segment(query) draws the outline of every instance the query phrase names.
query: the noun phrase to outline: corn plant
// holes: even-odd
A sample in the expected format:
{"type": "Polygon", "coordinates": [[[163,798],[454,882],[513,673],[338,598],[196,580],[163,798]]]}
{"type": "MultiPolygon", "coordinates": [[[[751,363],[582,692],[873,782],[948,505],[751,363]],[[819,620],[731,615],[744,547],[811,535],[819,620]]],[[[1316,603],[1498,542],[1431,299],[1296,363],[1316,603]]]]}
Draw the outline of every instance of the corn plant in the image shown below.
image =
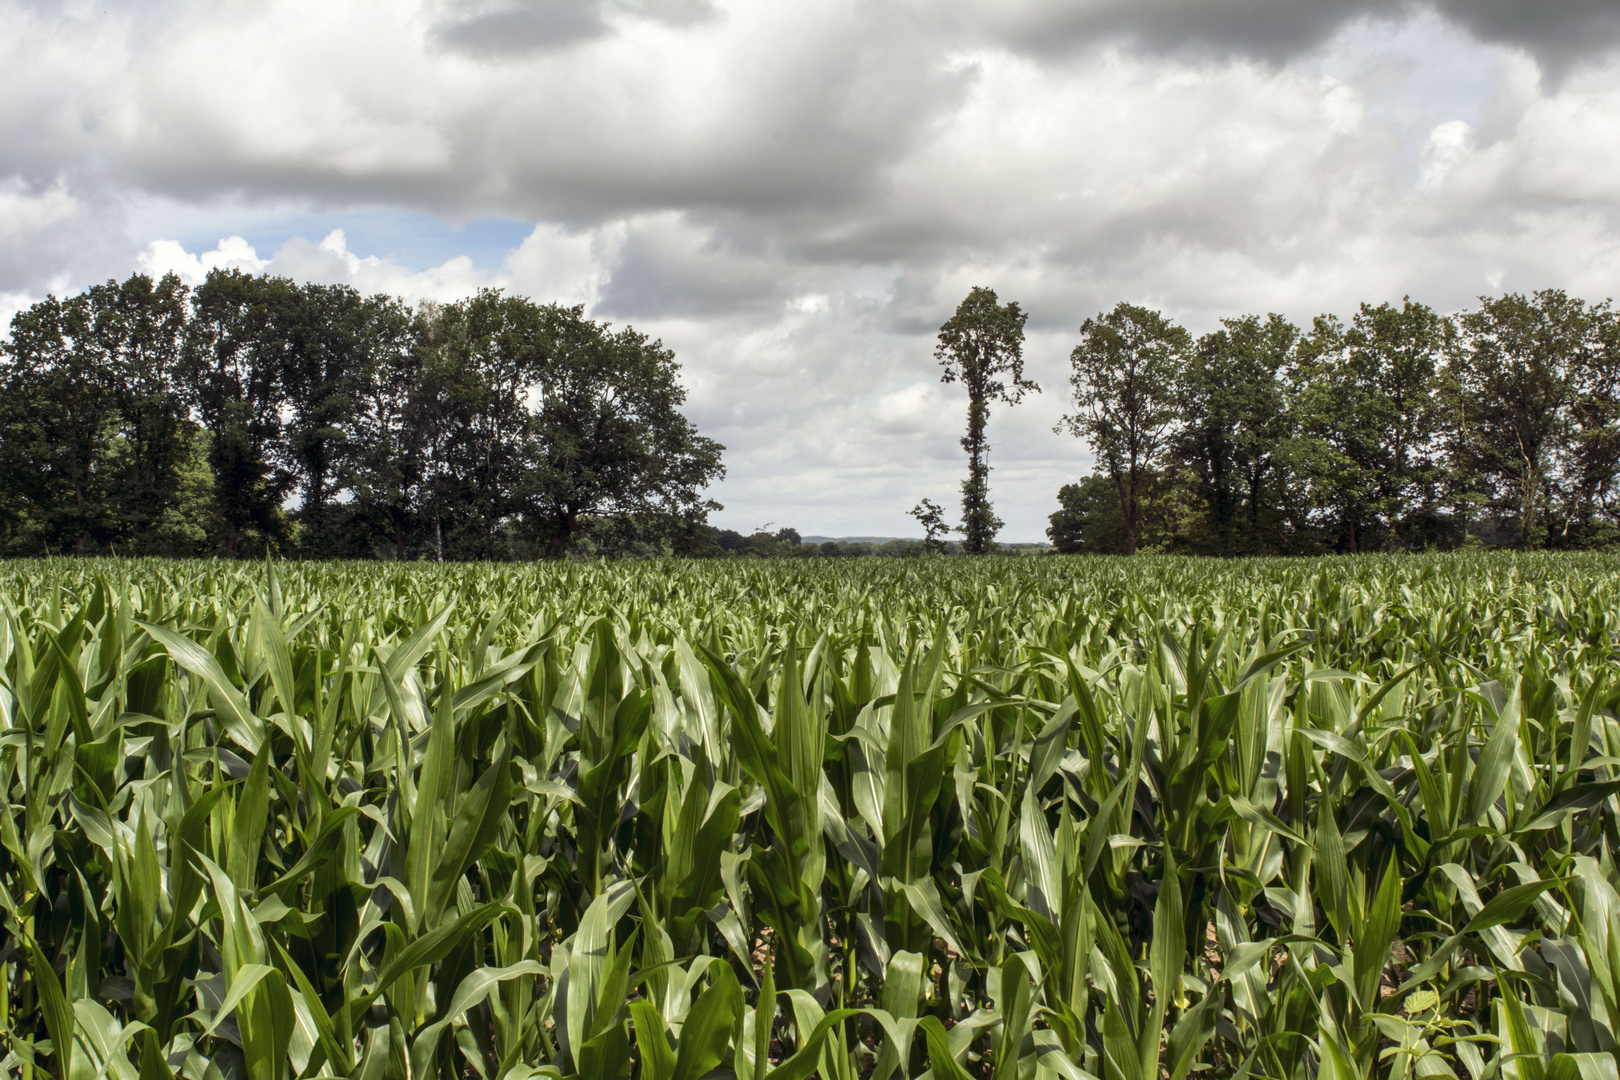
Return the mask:
{"type": "Polygon", "coordinates": [[[1620,680],[1615,679],[1620,560],[1610,555],[1498,554],[1211,562],[1156,557],[428,566],[95,560],[11,562],[0,567],[0,1055],[9,1074],[70,1080],[384,1078],[862,1080],[1448,1077],[1472,1080],[1620,1080],[1620,680]]]}

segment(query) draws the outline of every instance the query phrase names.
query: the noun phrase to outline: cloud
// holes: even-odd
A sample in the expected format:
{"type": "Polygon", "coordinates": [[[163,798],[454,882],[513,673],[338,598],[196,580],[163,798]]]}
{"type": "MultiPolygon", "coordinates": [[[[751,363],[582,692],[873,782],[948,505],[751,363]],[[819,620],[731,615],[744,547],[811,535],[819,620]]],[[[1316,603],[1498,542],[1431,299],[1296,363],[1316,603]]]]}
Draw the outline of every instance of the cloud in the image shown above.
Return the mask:
{"type": "Polygon", "coordinates": [[[216,270],[237,270],[250,274],[264,273],[272,261],[259,258],[255,249],[242,237],[234,236],[221,239],[213,250],[197,253],[188,252],[175,240],[155,240],[135,259],[138,271],[153,277],[174,273],[187,285],[194,286],[202,283],[210,272],[216,270]]]}
{"type": "Polygon", "coordinates": [[[1433,0],[1424,4],[1410,0],[1006,0],[996,4],[967,3],[956,6],[959,17],[1026,54],[1049,54],[1090,48],[1105,42],[1123,43],[1155,51],[1200,56],[1242,56],[1281,64],[1325,43],[1349,24],[1366,20],[1397,21],[1430,10],[1468,31],[1479,42],[1521,49],[1554,75],[1560,75],[1578,63],[1611,51],[1620,41],[1620,13],[1610,0],[1433,0]]]}
{"type": "Polygon", "coordinates": [[[36,283],[41,277],[59,276],[70,260],[75,247],[92,240],[103,215],[100,208],[88,203],[60,180],[44,184],[32,184],[23,177],[14,175],[0,179],[0,284],[36,283]]]}
{"type": "Polygon", "coordinates": [[[1122,42],[1152,49],[1238,55],[1281,61],[1324,42],[1345,23],[1360,17],[1396,15],[1404,8],[1401,0],[1104,0],[1014,0],[998,5],[964,4],[962,13],[1022,52],[1040,54],[1090,48],[1101,42],[1122,42]]]}
{"type": "Polygon", "coordinates": [[[432,37],[443,47],[480,56],[504,56],[557,48],[606,33],[607,27],[600,4],[590,0],[548,0],[542,3],[470,4],[457,5],[449,16],[434,27],[432,37]]]}
{"type": "Polygon", "coordinates": [[[1435,126],[1422,152],[1422,169],[1418,185],[1421,191],[1432,192],[1440,188],[1451,169],[1471,151],[1473,129],[1467,122],[1460,120],[1450,120],[1435,126]]]}
{"type": "Polygon", "coordinates": [[[239,235],[220,239],[212,250],[191,252],[174,239],[154,240],[135,257],[135,269],[155,277],[173,271],[186,285],[199,285],[213,269],[291,277],[295,280],[349,285],[366,294],[389,293],[411,302],[456,300],[485,287],[504,289],[543,300],[594,306],[607,272],[598,256],[616,250],[614,231],[573,234],[545,224],[536,226],[496,271],[481,270],[467,256],[457,256],[423,269],[413,269],[393,259],[352,251],[344,229],[334,229],[317,242],[300,235],[289,238],[267,257],[261,257],[255,247],[239,235]]]}
{"type": "Polygon", "coordinates": [[[422,299],[453,299],[485,285],[572,304],[663,338],[682,362],[692,419],[728,446],[723,522],[743,529],[771,519],[816,532],[895,533],[915,528],[903,511],[924,495],[950,505],[961,477],[961,388],[938,385],[931,343],[939,325],[972,286],[987,285],[1031,311],[1026,370],[1047,392],[991,416],[993,492],[1011,538],[1038,538],[1058,485],[1090,466],[1084,446],[1050,430],[1065,407],[1067,358],[1079,322],[1123,299],[1154,305],[1199,332],[1226,315],[1277,310],[1298,320],[1409,294],[1450,311],[1488,290],[1563,286],[1596,299],[1620,283],[1620,74],[1609,4],[1296,0],[871,0],[858,4],[632,0],[199,3],[183,0],[110,8],[0,3],[0,308],[141,268],[195,279],[228,265],[422,299]],[[498,247],[458,245],[476,221],[504,221],[498,247]]]}
{"type": "Polygon", "coordinates": [[[501,284],[520,293],[570,305],[579,304],[595,307],[606,278],[604,262],[616,248],[620,230],[613,229],[570,232],[553,225],[542,224],[535,227],[508,259],[501,284]]]}
{"type": "Polygon", "coordinates": [[[613,21],[639,17],[675,25],[687,25],[715,14],[707,0],[489,0],[448,4],[433,26],[430,38],[443,48],[482,58],[505,58],[558,49],[608,34],[613,21]]]}
{"type": "Polygon", "coordinates": [[[1514,0],[1440,0],[1439,10],[1483,41],[1522,48],[1553,74],[1561,75],[1581,61],[1612,51],[1620,40],[1620,10],[1608,0],[1546,0],[1529,4],[1514,0]]]}
{"type": "Polygon", "coordinates": [[[673,315],[700,316],[722,313],[777,312],[804,282],[804,272],[790,277],[779,273],[783,255],[749,235],[733,236],[722,228],[688,216],[665,213],[624,223],[613,256],[613,269],[602,290],[598,309],[604,314],[649,317],[673,315]]]}
{"type": "Polygon", "coordinates": [[[879,397],[873,410],[874,430],[887,435],[905,435],[942,434],[955,428],[954,422],[948,422],[946,417],[955,412],[954,403],[947,404],[948,398],[941,386],[934,382],[918,382],[879,397]]]}

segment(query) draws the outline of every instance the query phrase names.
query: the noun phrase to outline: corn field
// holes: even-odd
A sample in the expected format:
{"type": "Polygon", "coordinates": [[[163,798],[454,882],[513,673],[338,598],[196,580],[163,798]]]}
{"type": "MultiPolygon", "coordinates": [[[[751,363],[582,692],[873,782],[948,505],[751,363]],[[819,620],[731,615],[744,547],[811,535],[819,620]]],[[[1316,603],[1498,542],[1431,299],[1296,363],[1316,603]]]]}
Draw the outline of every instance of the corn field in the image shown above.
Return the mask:
{"type": "Polygon", "coordinates": [[[1,1017],[7,1074],[68,1080],[291,1080],[304,1077],[822,1080],[1148,1080],[1447,1076],[1475,1080],[1615,1080],[1620,1019],[1620,679],[1620,557],[1492,554],[1214,562],[1160,558],[418,566],[134,561],[22,561],[0,565],[1,1017]]]}

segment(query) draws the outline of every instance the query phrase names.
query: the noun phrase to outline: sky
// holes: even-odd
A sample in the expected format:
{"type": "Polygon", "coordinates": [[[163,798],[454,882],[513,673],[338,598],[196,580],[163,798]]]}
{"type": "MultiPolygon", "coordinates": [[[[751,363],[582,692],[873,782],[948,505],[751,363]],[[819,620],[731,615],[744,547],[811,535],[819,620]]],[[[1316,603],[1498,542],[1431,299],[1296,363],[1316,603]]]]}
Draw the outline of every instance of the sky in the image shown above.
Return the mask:
{"type": "Polygon", "coordinates": [[[1443,311],[1463,310],[1484,294],[1558,287],[1594,301],[1620,292],[1620,7],[1611,0],[757,0],[151,0],[145,3],[0,0],[0,320],[33,301],[139,271],[200,281],[211,267],[234,267],[421,299],[453,300],[484,286],[586,307],[591,317],[653,333],[677,353],[693,423],[727,447],[717,524],[747,532],[768,524],[820,535],[913,535],[907,510],[925,496],[954,509],[964,471],[965,392],[940,383],[933,348],[939,326],[974,285],[1027,309],[1026,372],[1044,391],[990,416],[992,496],[1008,542],[1040,539],[1059,486],[1091,470],[1085,444],[1052,431],[1072,402],[1067,363],[1081,322],[1123,300],[1155,307],[1198,333],[1233,315],[1278,311],[1298,321],[1410,296],[1443,311]]]}

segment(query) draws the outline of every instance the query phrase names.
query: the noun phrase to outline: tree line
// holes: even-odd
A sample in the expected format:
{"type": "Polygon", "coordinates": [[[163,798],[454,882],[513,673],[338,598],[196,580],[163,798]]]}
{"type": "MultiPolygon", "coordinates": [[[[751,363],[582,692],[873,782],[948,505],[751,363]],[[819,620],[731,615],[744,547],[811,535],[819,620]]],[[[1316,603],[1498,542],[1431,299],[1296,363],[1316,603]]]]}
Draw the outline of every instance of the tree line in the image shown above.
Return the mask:
{"type": "MultiPolygon", "coordinates": [[[[0,554],[119,554],[499,559],[628,554],[805,557],[793,530],[747,537],[709,525],[705,488],[723,475],[722,447],[685,420],[674,354],[638,331],[586,320],[581,310],[486,290],[457,303],[415,305],[338,286],[215,270],[199,287],[138,274],[23,309],[0,348],[0,554]]],[[[1057,550],[1132,553],[1144,549],[1223,555],[1446,548],[1475,543],[1526,548],[1595,547],[1620,542],[1620,314],[1555,290],[1481,298],[1478,307],[1449,317],[1409,298],[1298,326],[1279,315],[1234,317],[1197,338],[1159,312],[1125,302],[1082,323],[1070,360],[1070,408],[1058,426],[1090,445],[1095,471],[1062,487],[1046,533],[1057,550]]],[[[915,551],[988,553],[1001,526],[989,498],[988,410],[1042,389],[1023,374],[1024,310],[976,287],[941,328],[936,354],[946,383],[961,383],[969,394],[961,525],[926,498],[912,511],[926,535],[915,551]]],[[[879,553],[864,546],[820,545],[820,557],[879,553]]]]}
{"type": "Polygon", "coordinates": [[[557,558],[582,541],[601,553],[652,541],[671,551],[708,538],[706,486],[723,476],[722,445],[700,434],[679,410],[684,398],[673,353],[630,327],[615,329],[569,308],[487,290],[457,303],[408,305],[397,298],[232,271],[216,271],[193,290],[173,275],[110,281],[65,300],[52,296],[16,314],[0,356],[0,552],[240,556],[270,551],[300,556],[468,559],[557,558]]]}
{"type": "Polygon", "coordinates": [[[1156,312],[1126,303],[1085,323],[1070,360],[1073,409],[1062,426],[1088,441],[1097,457],[1096,474],[1062,489],[1050,536],[1060,548],[1134,550],[1143,545],[1224,555],[1447,548],[1473,543],[1524,548],[1577,548],[1610,545],[1620,539],[1616,479],[1620,474],[1620,320],[1607,301],[1593,304],[1555,290],[1481,298],[1478,307],[1448,317],[1419,302],[1363,304],[1348,321],[1322,314],[1304,329],[1277,315],[1229,319],[1197,339],[1156,312]]]}
{"type": "MultiPolygon", "coordinates": [[[[1056,429],[1086,441],[1095,457],[1094,473],[1062,487],[1046,534],[1058,550],[1130,554],[1147,549],[1228,556],[1448,548],[1471,544],[1524,548],[1590,548],[1620,543],[1620,317],[1608,302],[1590,303],[1556,290],[1481,298],[1477,307],[1449,317],[1407,297],[1399,304],[1362,304],[1348,321],[1322,314],[1303,328],[1276,314],[1223,319],[1218,329],[1196,337],[1158,311],[1124,302],[1083,322],[1070,357],[1069,408],[1056,429]]],[[[969,394],[961,525],[947,527],[940,507],[925,498],[912,510],[936,551],[946,530],[961,532],[967,552],[990,551],[1000,524],[989,504],[985,422],[989,403],[1013,404],[1038,388],[1021,373],[1025,312],[976,287],[941,328],[937,353],[947,382],[963,382],[969,394]]]]}

